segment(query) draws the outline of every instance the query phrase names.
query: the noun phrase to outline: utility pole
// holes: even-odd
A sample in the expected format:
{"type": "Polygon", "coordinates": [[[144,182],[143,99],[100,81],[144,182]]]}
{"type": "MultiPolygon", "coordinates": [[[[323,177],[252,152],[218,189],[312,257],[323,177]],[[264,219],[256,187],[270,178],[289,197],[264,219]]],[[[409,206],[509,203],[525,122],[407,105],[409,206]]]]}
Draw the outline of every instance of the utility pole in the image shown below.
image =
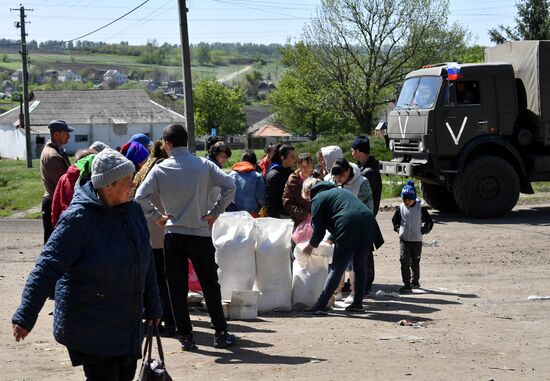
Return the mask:
{"type": "Polygon", "coordinates": [[[180,34],[182,50],[182,64],[184,83],[185,114],[188,136],[188,148],[194,154],[196,150],[195,137],[194,108],[193,105],[192,90],[191,67],[191,63],[189,43],[187,17],[187,9],[185,0],[178,0],[180,25],[180,34]]]}
{"type": "MultiPolygon", "coordinates": [[[[15,23],[16,27],[21,29],[21,49],[20,53],[22,57],[22,66],[23,96],[24,118],[25,135],[26,145],[26,152],[27,168],[32,168],[32,152],[31,143],[30,126],[29,103],[28,81],[27,52],[26,40],[25,23],[25,10],[33,11],[30,9],[25,9],[22,4],[19,9],[20,13],[20,21],[15,23]]],[[[13,11],[18,9],[9,9],[13,11]]]]}

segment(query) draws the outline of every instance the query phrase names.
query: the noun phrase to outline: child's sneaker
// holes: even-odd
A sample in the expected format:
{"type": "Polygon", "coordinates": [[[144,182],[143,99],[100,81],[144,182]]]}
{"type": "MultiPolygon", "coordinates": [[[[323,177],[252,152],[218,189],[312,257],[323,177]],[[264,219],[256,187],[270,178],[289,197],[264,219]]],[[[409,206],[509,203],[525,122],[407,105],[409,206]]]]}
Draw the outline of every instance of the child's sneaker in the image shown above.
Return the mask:
{"type": "Polygon", "coordinates": [[[236,344],[236,338],[233,334],[229,334],[226,329],[225,331],[219,333],[215,333],[214,338],[214,347],[217,348],[225,348],[233,346],[236,344]]]}
{"type": "Polygon", "coordinates": [[[412,289],[410,285],[409,286],[405,285],[407,286],[404,286],[399,289],[399,293],[402,294],[407,294],[412,293],[412,289]]]}

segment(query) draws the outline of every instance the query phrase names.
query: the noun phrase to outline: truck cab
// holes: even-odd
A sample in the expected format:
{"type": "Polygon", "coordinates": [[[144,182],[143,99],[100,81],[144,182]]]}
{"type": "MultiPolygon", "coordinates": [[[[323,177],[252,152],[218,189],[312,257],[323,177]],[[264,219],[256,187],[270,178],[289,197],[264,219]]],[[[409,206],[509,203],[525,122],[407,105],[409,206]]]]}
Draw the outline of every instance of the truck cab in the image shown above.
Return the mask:
{"type": "Polygon", "coordinates": [[[455,211],[459,209],[472,217],[494,217],[508,212],[516,204],[520,189],[528,194],[532,191],[520,152],[514,139],[519,113],[514,67],[510,63],[496,62],[477,64],[442,64],[415,70],[406,76],[394,110],[388,116],[388,141],[394,158],[388,162],[381,162],[381,173],[417,178],[421,180],[424,197],[431,206],[442,211],[455,211]]]}

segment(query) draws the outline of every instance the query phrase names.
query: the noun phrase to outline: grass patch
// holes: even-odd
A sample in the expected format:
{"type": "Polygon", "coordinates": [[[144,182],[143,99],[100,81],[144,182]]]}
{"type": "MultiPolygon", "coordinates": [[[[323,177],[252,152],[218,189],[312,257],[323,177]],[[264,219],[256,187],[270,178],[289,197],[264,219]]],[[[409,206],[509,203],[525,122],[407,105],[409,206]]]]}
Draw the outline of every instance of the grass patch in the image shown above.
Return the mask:
{"type": "Polygon", "coordinates": [[[536,192],[534,193],[550,192],[550,182],[533,182],[532,184],[533,190],[536,192]]]}
{"type": "Polygon", "coordinates": [[[39,159],[33,160],[33,168],[26,168],[26,161],[22,160],[0,160],[0,217],[7,217],[17,211],[25,211],[35,207],[40,206],[44,191],[41,179],[39,167],[39,159]]]}

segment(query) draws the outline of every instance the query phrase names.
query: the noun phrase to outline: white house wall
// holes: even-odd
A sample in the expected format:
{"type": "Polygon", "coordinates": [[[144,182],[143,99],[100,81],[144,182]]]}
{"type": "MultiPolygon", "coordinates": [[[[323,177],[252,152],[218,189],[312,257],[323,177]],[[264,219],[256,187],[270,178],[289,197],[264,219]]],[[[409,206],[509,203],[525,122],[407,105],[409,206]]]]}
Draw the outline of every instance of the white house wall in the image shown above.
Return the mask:
{"type": "MultiPolygon", "coordinates": [[[[162,131],[169,123],[164,123],[160,124],[134,124],[127,126],[125,135],[118,135],[111,124],[79,125],[70,124],[76,130],[71,133],[69,142],[63,147],[69,155],[73,155],[76,151],[87,148],[95,141],[101,141],[113,148],[120,147],[129,141],[132,136],[139,133],[143,133],[149,135],[152,140],[158,140],[162,135],[162,131]],[[87,141],[79,142],[75,141],[76,135],[87,135],[87,141]]],[[[11,126],[0,126],[0,157],[11,159],[26,159],[26,145],[24,132],[11,126]]],[[[44,133],[32,132],[31,137],[32,158],[36,158],[40,156],[44,144],[37,144],[37,138],[43,138],[45,143],[51,139],[49,133],[44,133]]]]}
{"type": "MultiPolygon", "coordinates": [[[[87,148],[95,141],[101,141],[113,148],[120,147],[128,142],[132,136],[139,133],[143,133],[149,135],[152,140],[160,139],[162,131],[167,124],[132,124],[125,127],[126,133],[122,135],[118,135],[111,124],[78,125],[70,124],[76,130],[72,132],[69,141],[64,147],[68,154],[73,154],[78,150],[87,148]],[[88,139],[84,142],[75,142],[76,135],[87,135],[88,139]]],[[[40,135],[45,136],[47,142],[49,135],[40,135]]],[[[33,138],[33,143],[36,141],[33,138]]]]}
{"type": "Polygon", "coordinates": [[[26,145],[24,133],[16,129],[12,126],[0,126],[0,157],[5,158],[17,160],[18,159],[22,160],[26,159],[26,145]]]}

